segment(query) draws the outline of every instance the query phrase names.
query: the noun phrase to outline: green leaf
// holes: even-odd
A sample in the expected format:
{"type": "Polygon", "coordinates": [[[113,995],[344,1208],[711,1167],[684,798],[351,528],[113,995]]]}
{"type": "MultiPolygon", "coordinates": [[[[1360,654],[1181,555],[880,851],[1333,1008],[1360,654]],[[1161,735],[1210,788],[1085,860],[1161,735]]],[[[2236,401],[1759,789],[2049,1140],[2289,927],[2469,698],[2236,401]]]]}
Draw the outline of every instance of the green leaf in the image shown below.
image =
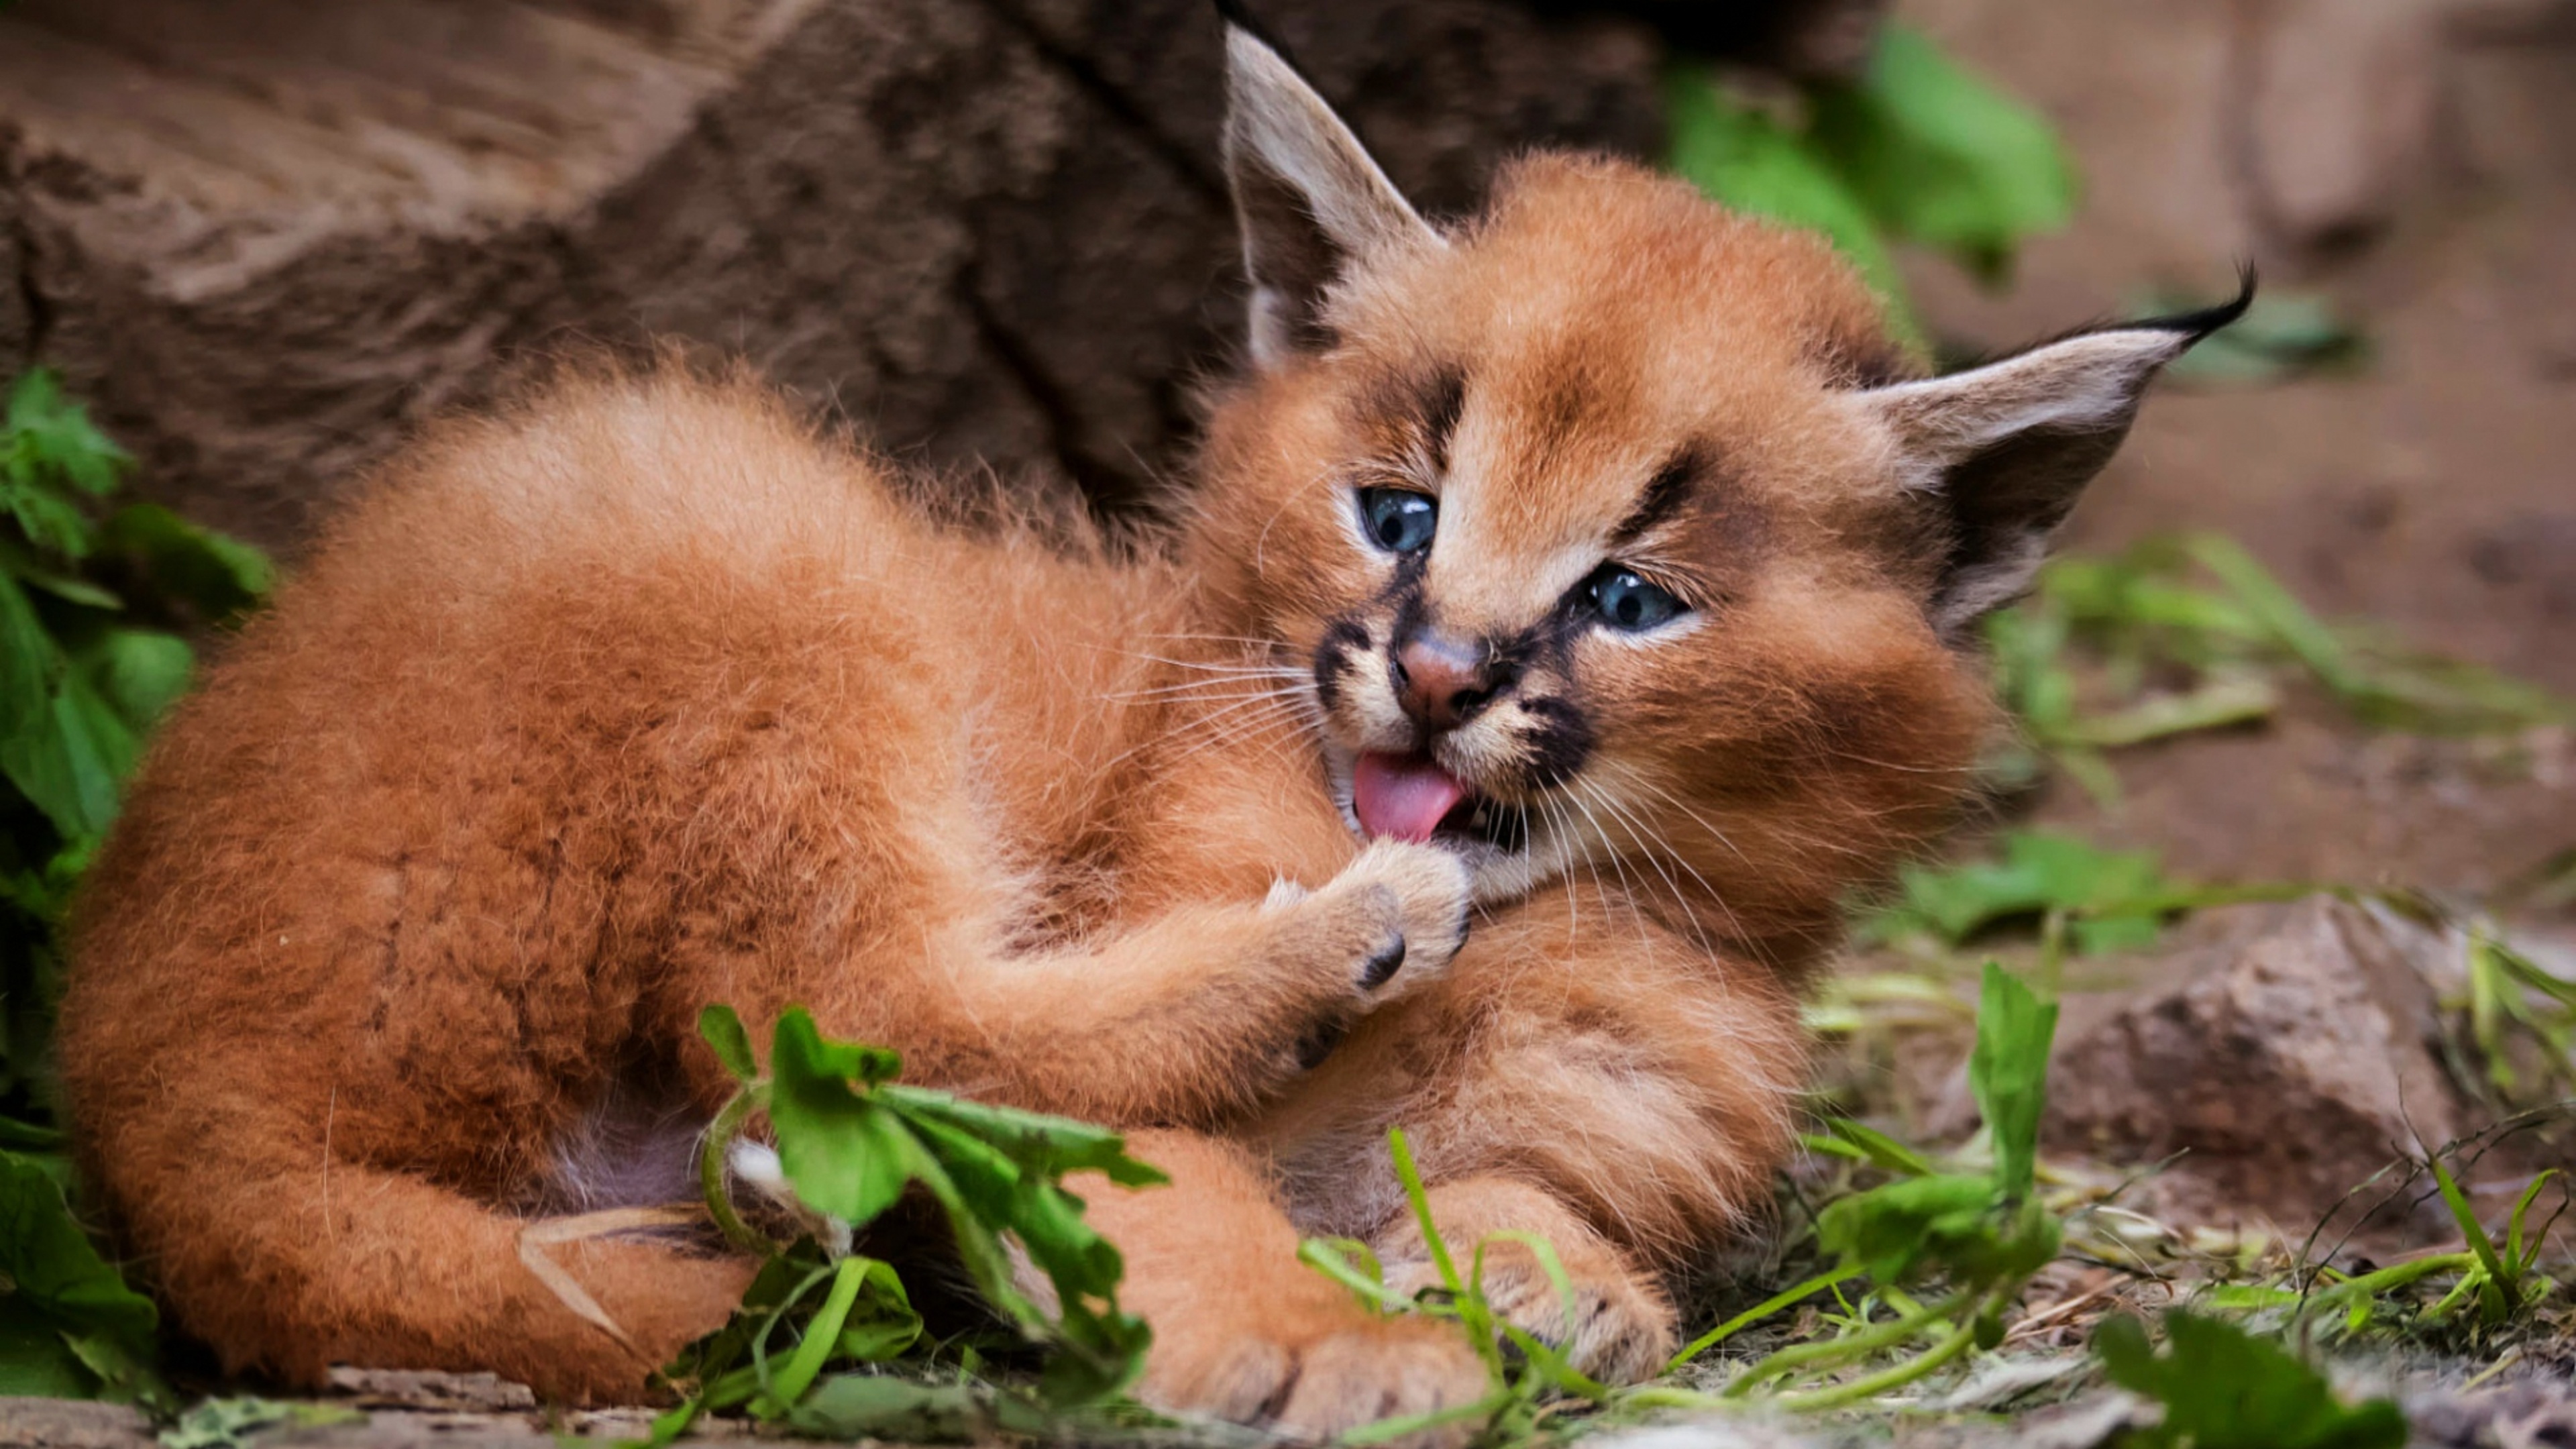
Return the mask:
{"type": "Polygon", "coordinates": [[[131,768],[140,745],[135,731],[77,671],[63,677],[34,720],[0,745],[0,768],[28,800],[44,812],[63,837],[78,839],[102,835],[117,813],[120,783],[131,768]]]}
{"type": "Polygon", "coordinates": [[[1857,82],[1825,86],[1816,92],[1812,131],[1815,145],[1866,212],[1891,235],[1948,251],[1966,268],[1991,282],[2003,279],[2022,239],[2062,228],[2072,217],[2078,195],[2074,168],[2054,129],[2043,117],[1979,80],[1946,58],[1927,36],[1910,26],[1894,22],[1883,27],[1866,70],[1857,82]]]}
{"type": "Polygon", "coordinates": [[[2056,1002],[2042,1003],[2030,989],[1991,960],[1985,966],[1975,1045],[1966,1068],[1970,1089],[1991,1132],[1994,1145],[1996,1186],[2006,1201],[2019,1201],[2035,1187],[2037,1141],[2044,1112],[2050,1050],[2058,1014],[2056,1002]]]}
{"type": "Polygon", "coordinates": [[[88,516],[78,505],[49,486],[31,463],[0,454],[0,504],[5,506],[29,544],[35,548],[74,559],[86,557],[93,548],[93,528],[88,516]]]}
{"type": "Polygon", "coordinates": [[[99,530],[100,551],[134,559],[144,575],[169,594],[187,601],[209,621],[220,622],[254,607],[274,589],[275,568],[262,551],[220,533],[200,527],[159,506],[141,503],[117,511],[99,530]]]}
{"type": "Polygon", "coordinates": [[[2055,911],[2095,915],[2150,914],[2174,893],[2152,852],[2103,851],[2072,837],[2033,831],[2014,831],[2006,835],[2002,862],[1971,862],[1940,868],[1909,867],[1900,874],[1900,900],[1861,927],[1865,935],[1887,940],[1915,931],[1925,931],[1956,947],[1986,928],[2011,919],[2055,911]]]}
{"type": "Polygon", "coordinates": [[[105,588],[57,569],[40,560],[32,550],[0,534],[0,573],[75,605],[105,612],[121,611],[124,607],[123,600],[105,588]]]}
{"type": "Polygon", "coordinates": [[[93,425],[84,409],[66,399],[53,372],[39,367],[25,372],[13,386],[6,410],[6,428],[17,453],[42,468],[56,471],[75,488],[90,495],[103,495],[114,490],[120,472],[132,459],[93,425]]]}
{"type": "Polygon", "coordinates": [[[195,663],[194,651],[181,637],[159,631],[121,628],[102,631],[74,653],[73,665],[86,674],[97,692],[139,738],[191,685],[195,663]]]}
{"type": "Polygon", "coordinates": [[[61,1393],[66,1363],[77,1366],[80,1397],[111,1393],[127,1398],[164,1393],[152,1371],[159,1317],[151,1301],[127,1287],[114,1267],[103,1260],[73,1218],[58,1181],[45,1166],[14,1153],[0,1152],[0,1278],[10,1285],[0,1305],[0,1383],[42,1383],[61,1393]]]}
{"type": "Polygon", "coordinates": [[[2092,1341],[2111,1381],[2164,1406],[2160,1424],[2131,1434],[2139,1445],[2197,1449],[2400,1449],[2408,1440],[2407,1422],[2394,1403],[2380,1397],[2349,1408],[2337,1402],[2323,1376],[2281,1347],[2222,1322],[2175,1309],[2162,1316],[2168,1352],[2154,1354],[2143,1322],[2126,1314],[2105,1319],[2092,1341]]]}
{"type": "Polygon", "coordinates": [[[99,1396],[100,1377],[86,1368],[59,1328],[45,1315],[17,1308],[0,1298],[0,1398],[33,1397],[83,1399],[99,1396]]]}
{"type": "Polygon", "coordinates": [[[1728,207],[1822,234],[1857,270],[1885,307],[1891,328],[1908,344],[1919,345],[1922,333],[1905,301],[1904,283],[1866,206],[1805,136],[1727,95],[1701,66],[1679,66],[1667,75],[1666,96],[1671,135],[1668,162],[1670,169],[1728,207]]]}
{"type": "Polygon", "coordinates": [[[1904,1179],[1830,1202],[1817,1217],[1818,1245],[1847,1264],[1863,1268],[1878,1282],[1898,1282],[1921,1263],[1943,1258],[1953,1250],[1981,1242],[1988,1235],[1986,1217],[1995,1199],[1994,1181],[1985,1175],[1940,1174],[1904,1179]]]}
{"type": "Polygon", "coordinates": [[[824,1040],[803,1008],[792,1008],[780,1017],[774,1032],[771,1065],[774,1079],[769,1102],[783,1169],[804,1203],[858,1227],[892,1206],[905,1186],[930,1164],[911,1130],[881,1103],[853,1088],[852,1082],[873,1083],[895,1074],[900,1060],[894,1053],[824,1040]]]}
{"type": "Polygon", "coordinates": [[[886,1096],[914,1121],[934,1121],[981,1140],[1016,1164],[1021,1171],[1047,1178],[1084,1170],[1101,1171],[1112,1183],[1133,1187],[1163,1185],[1170,1179],[1157,1169],[1126,1156],[1120,1133],[1074,1120],[974,1102],[926,1089],[895,1086],[886,1096]]]}
{"type": "Polygon", "coordinates": [[[759,1073],[748,1034],[739,1017],[730,1006],[712,1004],[702,1009],[698,1021],[698,1032],[730,1074],[739,1081],[747,1083],[755,1080],[759,1073]]]}
{"type": "Polygon", "coordinates": [[[0,743],[17,738],[45,713],[46,704],[68,663],[60,647],[43,627],[26,595],[12,578],[0,573],[0,743]]]}

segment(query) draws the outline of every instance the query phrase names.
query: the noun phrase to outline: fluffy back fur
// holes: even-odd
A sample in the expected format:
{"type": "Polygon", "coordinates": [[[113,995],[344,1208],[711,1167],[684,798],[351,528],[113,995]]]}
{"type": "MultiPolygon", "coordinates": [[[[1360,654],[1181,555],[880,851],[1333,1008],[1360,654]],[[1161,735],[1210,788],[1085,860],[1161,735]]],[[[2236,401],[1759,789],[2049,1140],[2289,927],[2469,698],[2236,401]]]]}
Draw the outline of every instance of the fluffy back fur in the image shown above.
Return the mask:
{"type": "Polygon", "coordinates": [[[1785,1149],[1801,1052],[1788,976],[1825,940],[1834,905],[1938,827],[1990,716],[1951,640],[2026,577],[2039,543],[2126,427],[2146,378],[2210,319],[2097,332],[1953,379],[1919,380],[1853,275],[1826,250],[1619,162],[1541,155],[1508,170],[1484,216],[1445,231],[1422,222],[1275,48],[1236,28],[1229,152],[1255,289],[1251,373],[1219,400],[1198,487],[1168,537],[1114,555],[1062,529],[938,522],[863,453],[799,424],[756,382],[659,369],[573,373],[498,415],[450,423],[387,470],[161,733],[80,905],[61,1039],[68,1098],[90,1168],[177,1322],[239,1366],[313,1383],[331,1363],[498,1371],[565,1398],[629,1398],[675,1346],[722,1319],[749,1267],[669,1240],[579,1244],[565,1264],[622,1331],[576,1316],[518,1261],[529,1215],[667,1194],[689,1134],[731,1088],[691,1034],[700,1007],[728,1002],[755,1025],[800,1002],[831,1032],[900,1047],[912,1080],[1129,1126],[1175,1186],[1095,1199],[1158,1338],[1143,1390],[1157,1401],[1315,1433],[1473,1399],[1482,1366],[1442,1327],[1373,1318],[1293,1261],[1300,1230],[1370,1237],[1399,1279],[1429,1270],[1377,1145],[1388,1121],[1412,1128],[1446,1229],[1544,1233],[1585,1299],[1573,1324],[1533,1256],[1499,1243],[1487,1283],[1506,1314],[1604,1376],[1648,1372],[1673,1340],[1663,1282],[1744,1217],[1785,1149]]]}

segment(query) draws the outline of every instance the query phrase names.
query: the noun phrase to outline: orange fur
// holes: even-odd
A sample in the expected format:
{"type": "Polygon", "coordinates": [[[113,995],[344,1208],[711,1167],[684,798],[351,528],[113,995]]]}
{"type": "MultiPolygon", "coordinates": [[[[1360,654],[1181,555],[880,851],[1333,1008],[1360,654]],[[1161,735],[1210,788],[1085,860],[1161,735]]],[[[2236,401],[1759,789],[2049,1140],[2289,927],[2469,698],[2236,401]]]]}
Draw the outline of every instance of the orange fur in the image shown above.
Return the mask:
{"type": "MultiPolygon", "coordinates": [[[[567,1398],[631,1397],[655,1359],[721,1319],[745,1268],[667,1241],[596,1244],[561,1256],[638,1344],[641,1358],[561,1305],[516,1263],[512,1239],[529,1214],[679,1194],[668,1162],[730,1089],[691,1031],[708,1002],[736,1005],[755,1029],[802,1002],[829,1032],[901,1048],[911,1080],[1127,1126],[1176,1185],[1095,1202],[1158,1336],[1144,1391],[1157,1400],[1315,1432],[1473,1397],[1476,1356],[1434,1327],[1378,1322],[1292,1260],[1299,1231],[1369,1237],[1406,1282],[1428,1270],[1381,1147],[1386,1124],[1409,1127],[1449,1229],[1544,1233],[1579,1281],[1574,1324],[1524,1249],[1494,1252],[1488,1281],[1506,1314],[1605,1376],[1647,1373],[1675,1337],[1663,1280],[1748,1219],[1785,1150],[1802,1052],[1792,987],[1844,897],[1925,839],[1958,793],[1990,704],[1928,617],[1945,535],[1857,385],[1906,373],[1852,274],[1816,242],[1720,211],[1674,183],[1610,161],[1538,156],[1512,168],[1480,221],[1416,246],[1409,212],[1365,217],[1389,242],[1337,275],[1325,300],[1266,289],[1259,369],[1219,400],[1198,488],[1174,528],[1129,550],[1010,521],[971,528],[928,518],[878,464],[801,426],[756,384],[662,370],[570,376],[497,417],[452,423],[391,468],[159,736],[82,900],[61,1041],[68,1097],[94,1178],[179,1324],[243,1366],[313,1384],[332,1362],[498,1372],[567,1398]],[[1362,841],[1347,814],[1353,752],[1426,747],[1396,702],[1387,657],[1408,618],[1484,639],[1536,638],[1513,690],[1427,746],[1527,829],[1522,846],[1362,841]],[[1584,578],[1612,555],[1683,595],[1693,613],[1656,636],[1616,637],[1573,616],[1584,578]],[[1441,541],[1418,566],[1372,551],[1353,523],[1351,488],[1384,484],[1439,496],[1441,541]],[[1630,530],[1662,472],[1683,490],[1630,530]],[[1573,715],[1582,748],[1541,736],[1573,715]]],[[[1324,173],[1359,188],[1375,173],[1337,152],[1324,173]]]]}

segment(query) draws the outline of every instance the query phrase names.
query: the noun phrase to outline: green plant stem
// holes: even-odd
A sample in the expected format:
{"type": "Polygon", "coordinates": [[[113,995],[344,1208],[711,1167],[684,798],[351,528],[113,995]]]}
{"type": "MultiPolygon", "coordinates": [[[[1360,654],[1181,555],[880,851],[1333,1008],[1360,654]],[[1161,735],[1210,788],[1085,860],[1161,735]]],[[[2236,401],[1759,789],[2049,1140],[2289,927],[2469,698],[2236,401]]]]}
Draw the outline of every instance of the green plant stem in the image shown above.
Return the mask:
{"type": "Polygon", "coordinates": [[[1866,1330],[1826,1342],[1796,1345],[1778,1351],[1752,1365],[1721,1391],[1726,1398],[1742,1398],[1760,1383],[1787,1371],[1848,1361],[1907,1340],[1931,1324],[1952,1319],[1972,1301],[1972,1295],[1959,1292],[1927,1308],[1866,1330]]]}
{"type": "Polygon", "coordinates": [[[1687,1365],[1702,1353],[1731,1337],[1742,1329],[1808,1297],[1861,1275],[1863,1270],[1857,1266],[1848,1266],[1804,1280],[1721,1323],[1683,1349],[1664,1365],[1663,1373],[1671,1373],[1687,1365]]]}
{"type": "Polygon", "coordinates": [[[1617,1407],[1643,1410],[1670,1409],[1713,1412],[1742,1410],[1746,1400],[1666,1385],[1650,1383],[1619,1391],[1614,1395],[1617,1407]]]}
{"type": "Polygon", "coordinates": [[[700,1185],[710,1215],[726,1240],[737,1249],[765,1256],[776,1251],[776,1245],[747,1225],[733,1209],[727,1189],[724,1158],[758,1103],[758,1088],[746,1086],[722,1109],[702,1140],[698,1162],[700,1185]]]}
{"type": "Polygon", "coordinates": [[[1964,1327],[1952,1325],[1952,1332],[1929,1350],[1885,1370],[1821,1390],[1800,1394],[1783,1395],[1776,1401],[1782,1409],[1802,1412],[1829,1409],[1864,1400],[1924,1377],[1973,1348],[1977,1335],[1964,1327]]]}
{"type": "Polygon", "coordinates": [[[2308,1296],[2302,1313],[2315,1313],[2356,1297],[2372,1297],[2446,1270],[2465,1272],[2479,1265],[2473,1252],[2463,1252],[2435,1255],[2382,1269],[2342,1281],[2308,1296]]]}

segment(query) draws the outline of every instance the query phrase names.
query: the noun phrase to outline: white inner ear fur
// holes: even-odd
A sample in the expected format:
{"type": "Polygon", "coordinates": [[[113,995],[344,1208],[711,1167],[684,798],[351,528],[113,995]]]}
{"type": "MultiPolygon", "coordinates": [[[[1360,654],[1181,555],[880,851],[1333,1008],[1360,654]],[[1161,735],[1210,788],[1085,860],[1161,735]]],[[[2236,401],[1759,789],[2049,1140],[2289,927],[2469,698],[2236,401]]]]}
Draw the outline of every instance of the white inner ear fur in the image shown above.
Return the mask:
{"type": "MultiPolygon", "coordinates": [[[[1224,144],[1228,170],[1240,179],[1247,171],[1259,171],[1297,191],[1322,237],[1342,256],[1360,259],[1388,246],[1445,246],[1445,241],[1411,206],[1326,101],[1270,46],[1240,26],[1227,27],[1229,105],[1224,144]]],[[[1264,276],[1262,238],[1250,234],[1253,221],[1247,216],[1246,261],[1255,287],[1250,346],[1256,363],[1271,366],[1295,350],[1282,311],[1293,303],[1279,293],[1280,278],[1264,276]]]]}
{"type": "Polygon", "coordinates": [[[1912,489],[1937,489],[1951,467],[2021,433],[2037,431],[2075,435],[2127,428],[2152,373],[2197,340],[2191,333],[2158,328],[2124,328],[2082,335],[1963,373],[1876,389],[1860,395],[1886,425],[1898,449],[1900,483],[1912,489]]]}

